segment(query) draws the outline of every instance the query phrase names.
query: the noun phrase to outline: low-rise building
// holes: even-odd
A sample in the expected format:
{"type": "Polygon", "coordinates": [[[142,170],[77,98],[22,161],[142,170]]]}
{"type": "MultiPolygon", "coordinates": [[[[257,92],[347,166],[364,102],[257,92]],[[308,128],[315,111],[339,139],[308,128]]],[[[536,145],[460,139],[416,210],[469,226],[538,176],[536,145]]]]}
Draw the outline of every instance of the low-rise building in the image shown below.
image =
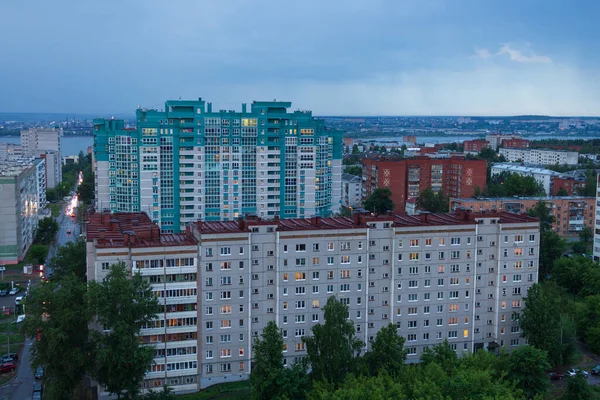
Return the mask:
{"type": "Polygon", "coordinates": [[[0,143],[0,162],[5,161],[22,158],[24,155],[22,146],[17,144],[9,143],[0,143]]]}
{"type": "Polygon", "coordinates": [[[34,239],[38,224],[38,192],[39,188],[35,163],[19,161],[10,162],[5,161],[0,164],[0,219],[2,223],[0,227],[0,264],[16,264],[23,260],[34,239]]]}
{"type": "Polygon", "coordinates": [[[482,139],[476,139],[472,140],[468,140],[463,142],[464,148],[464,152],[470,152],[479,153],[483,148],[488,147],[490,143],[486,140],[482,139]]]}
{"type": "Polygon", "coordinates": [[[553,188],[552,195],[556,196],[561,189],[565,189],[563,190],[566,191],[567,195],[571,196],[580,194],[585,187],[585,178],[578,178],[573,176],[567,175],[561,175],[559,176],[553,176],[553,188]]]}
{"type": "Polygon", "coordinates": [[[507,148],[529,148],[530,142],[529,140],[524,139],[516,137],[515,138],[505,139],[501,142],[502,147],[507,148]]]}
{"type": "Polygon", "coordinates": [[[506,161],[511,162],[521,162],[525,164],[538,165],[553,165],[557,164],[562,165],[577,165],[579,161],[579,153],[573,151],[551,150],[547,149],[511,148],[501,148],[498,153],[505,157],[506,161]]]}
{"type": "Polygon", "coordinates": [[[516,139],[520,139],[521,137],[520,135],[510,134],[501,134],[496,133],[492,134],[487,134],[485,139],[489,142],[489,146],[493,149],[497,151],[498,149],[502,144],[505,140],[516,139]]]}
{"type": "Polygon", "coordinates": [[[547,197],[516,197],[494,198],[450,198],[450,209],[453,210],[464,208],[475,212],[506,212],[520,214],[525,214],[529,209],[533,207],[540,201],[544,202],[550,210],[551,215],[555,218],[552,229],[562,237],[569,239],[576,239],[585,226],[593,229],[595,220],[596,200],[594,197],[573,196],[551,196],[547,197]]]}
{"type": "Polygon", "coordinates": [[[62,165],[75,164],[79,162],[79,156],[77,155],[67,155],[69,156],[64,156],[62,159],[62,165]]]}
{"type": "Polygon", "coordinates": [[[504,172],[513,173],[523,176],[529,176],[534,178],[543,188],[547,194],[553,193],[553,179],[561,174],[551,170],[540,168],[522,166],[518,164],[502,163],[497,163],[492,166],[491,171],[491,176],[495,176],[504,172]]]}
{"type": "Polygon", "coordinates": [[[524,343],[517,319],[529,287],[538,281],[539,221],[528,216],[502,212],[479,213],[462,210],[454,213],[374,216],[356,213],[351,217],[265,220],[250,216],[236,221],[190,222],[184,234],[164,234],[144,213],[91,215],[87,230],[87,279],[103,279],[112,263],[123,261],[135,272],[140,272],[151,284],[165,310],[154,323],[142,330],[142,341],[155,348],[155,363],[149,368],[144,388],[159,387],[167,383],[177,392],[202,388],[218,383],[246,379],[251,371],[252,345],[269,321],[275,321],[284,334],[284,364],[289,366],[307,354],[302,336],[310,336],[313,325],[323,322],[323,307],[330,296],[335,296],[349,306],[349,318],[355,324],[356,336],[365,342],[364,351],[368,350],[379,329],[393,322],[406,340],[407,362],[417,362],[424,349],[446,339],[457,353],[473,352],[481,348],[510,350],[524,343]]]}
{"type": "Polygon", "coordinates": [[[342,173],[342,205],[347,208],[355,209],[362,206],[362,180],[360,176],[353,175],[346,173],[342,173]]]}

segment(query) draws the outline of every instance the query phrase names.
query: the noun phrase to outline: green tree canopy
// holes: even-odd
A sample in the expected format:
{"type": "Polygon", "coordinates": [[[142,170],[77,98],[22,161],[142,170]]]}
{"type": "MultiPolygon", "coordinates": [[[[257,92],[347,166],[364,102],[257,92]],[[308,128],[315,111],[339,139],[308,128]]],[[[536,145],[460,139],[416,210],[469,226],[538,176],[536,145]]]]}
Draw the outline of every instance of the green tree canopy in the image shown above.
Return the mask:
{"type": "Polygon", "coordinates": [[[102,282],[90,281],[89,286],[90,305],[96,316],[99,327],[103,327],[109,332],[102,332],[94,329],[91,333],[92,341],[95,345],[95,357],[92,375],[98,382],[106,387],[108,392],[124,398],[130,399],[137,395],[146,372],[150,367],[154,352],[154,348],[140,344],[138,337],[141,328],[155,320],[160,309],[157,299],[152,293],[150,285],[137,273],[130,278],[125,264],[121,262],[112,265],[106,279],[102,282]]]}
{"type": "Polygon", "coordinates": [[[551,230],[547,230],[540,234],[540,238],[539,275],[543,280],[552,274],[553,265],[555,260],[559,259],[564,253],[567,247],[566,241],[555,232],[551,230]]]}
{"type": "Polygon", "coordinates": [[[564,396],[561,398],[564,400],[591,400],[599,398],[598,394],[592,390],[592,388],[589,384],[587,378],[581,373],[577,373],[574,377],[570,377],[567,381],[566,390],[564,396]]]}
{"type": "Polygon", "coordinates": [[[405,339],[399,335],[397,325],[390,323],[378,331],[374,341],[372,343],[371,350],[364,355],[366,361],[370,371],[371,375],[376,375],[381,370],[385,370],[390,376],[399,376],[403,368],[407,355],[407,351],[404,347],[405,339]]]}
{"type": "Polygon", "coordinates": [[[458,357],[455,351],[451,347],[447,339],[431,348],[426,348],[421,356],[421,363],[426,364],[435,363],[439,365],[450,375],[452,375],[458,364],[458,357]]]}
{"type": "Polygon", "coordinates": [[[388,188],[376,188],[372,193],[364,202],[364,208],[370,211],[378,214],[382,214],[394,209],[394,204],[391,198],[392,194],[391,190],[388,188]]]}
{"type": "Polygon", "coordinates": [[[55,219],[51,217],[40,219],[36,236],[37,241],[43,244],[48,244],[55,240],[55,236],[59,229],[59,225],[55,219]]]}
{"type": "Polygon", "coordinates": [[[60,280],[62,276],[71,273],[75,274],[81,281],[86,281],[87,268],[86,263],[86,245],[84,239],[78,239],[77,241],[69,243],[63,246],[59,247],[54,258],[50,262],[50,266],[53,271],[53,280],[60,280]]]}
{"type": "Polygon", "coordinates": [[[555,221],[555,217],[551,214],[551,210],[548,206],[546,202],[540,200],[532,207],[527,210],[527,214],[532,217],[536,218],[540,220],[540,230],[542,233],[552,229],[552,225],[555,221]]]}
{"type": "Polygon", "coordinates": [[[331,296],[324,307],[324,324],[317,324],[312,327],[312,336],[306,336],[301,339],[306,345],[308,361],[312,369],[312,377],[316,380],[322,379],[332,384],[340,384],[348,373],[355,369],[357,360],[364,343],[355,337],[354,323],[348,319],[348,306],[331,296]]]}
{"type": "Polygon", "coordinates": [[[88,324],[93,320],[87,303],[86,284],[72,274],[63,275],[60,283],[51,282],[38,285],[32,288],[29,295],[25,299],[25,305],[27,312],[27,317],[23,323],[22,329],[26,336],[34,339],[31,350],[32,358],[31,363],[32,367],[44,366],[44,380],[46,397],[54,399],[71,399],[73,391],[77,388],[91,364],[90,360],[91,348],[88,336],[88,324]]]}
{"type": "Polygon", "coordinates": [[[517,386],[530,398],[546,392],[549,388],[550,384],[547,372],[550,368],[547,352],[529,345],[524,345],[513,350],[510,355],[509,362],[509,378],[516,382],[517,386]]]}
{"type": "Polygon", "coordinates": [[[439,213],[448,212],[449,208],[449,197],[445,196],[442,191],[434,192],[431,188],[427,188],[422,191],[419,195],[416,200],[416,207],[424,211],[435,213],[439,213]]]}
{"type": "Polygon", "coordinates": [[[569,195],[567,191],[564,187],[562,187],[557,191],[556,196],[567,196],[569,195]]]}
{"type": "Polygon", "coordinates": [[[359,178],[362,174],[362,168],[359,166],[354,165],[352,166],[347,166],[344,170],[344,172],[352,175],[359,176],[359,178]]]}
{"type": "Polygon", "coordinates": [[[251,387],[251,397],[253,400],[284,399],[292,399],[303,398],[310,382],[306,373],[306,366],[302,363],[296,363],[290,368],[285,368],[283,362],[283,352],[284,342],[282,333],[274,321],[270,321],[263,330],[262,339],[256,338],[253,344],[254,358],[252,370],[250,377],[251,387]]]}

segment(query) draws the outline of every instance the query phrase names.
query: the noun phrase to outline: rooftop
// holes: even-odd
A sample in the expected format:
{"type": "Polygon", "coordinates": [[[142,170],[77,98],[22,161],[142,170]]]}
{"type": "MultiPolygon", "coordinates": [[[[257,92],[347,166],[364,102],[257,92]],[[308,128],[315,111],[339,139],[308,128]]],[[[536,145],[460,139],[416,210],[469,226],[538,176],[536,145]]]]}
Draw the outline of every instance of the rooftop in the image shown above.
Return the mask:
{"type": "Polygon", "coordinates": [[[376,216],[370,213],[355,213],[350,217],[333,217],[329,218],[315,217],[304,219],[295,218],[287,219],[262,220],[255,216],[241,218],[237,221],[215,222],[198,221],[194,223],[195,231],[200,234],[221,234],[249,232],[253,226],[262,225],[272,226],[276,231],[285,232],[315,230],[334,230],[367,228],[369,223],[378,222],[391,222],[393,227],[446,226],[461,225],[476,225],[476,219],[487,218],[499,218],[499,223],[520,223],[537,222],[537,219],[523,215],[501,212],[493,212],[475,213],[469,210],[457,210],[456,212],[436,214],[426,213],[415,215],[399,215],[389,214],[376,216]]]}
{"type": "Polygon", "coordinates": [[[88,221],[86,235],[88,241],[94,241],[97,247],[135,247],[168,246],[194,245],[198,242],[187,232],[184,234],[162,234],[158,225],[152,222],[146,213],[115,213],[103,212],[91,214],[88,221]]]}
{"type": "Polygon", "coordinates": [[[34,165],[34,161],[33,157],[28,159],[19,159],[4,161],[0,161],[0,177],[15,177],[26,171],[34,165]]]}
{"type": "Polygon", "coordinates": [[[521,197],[511,197],[489,198],[485,197],[473,198],[451,198],[450,201],[459,201],[462,203],[475,203],[483,201],[509,202],[513,202],[525,200],[550,202],[555,201],[581,201],[590,200],[595,201],[596,198],[592,196],[554,196],[532,197],[521,197]]]}
{"type": "Polygon", "coordinates": [[[498,169],[507,171],[529,173],[540,174],[553,175],[557,176],[560,175],[559,173],[548,169],[533,167],[528,167],[516,164],[508,163],[497,163],[492,166],[492,169],[498,169]]]}
{"type": "Polygon", "coordinates": [[[342,173],[342,181],[347,182],[354,182],[358,183],[361,182],[361,177],[347,173],[342,173]]]}

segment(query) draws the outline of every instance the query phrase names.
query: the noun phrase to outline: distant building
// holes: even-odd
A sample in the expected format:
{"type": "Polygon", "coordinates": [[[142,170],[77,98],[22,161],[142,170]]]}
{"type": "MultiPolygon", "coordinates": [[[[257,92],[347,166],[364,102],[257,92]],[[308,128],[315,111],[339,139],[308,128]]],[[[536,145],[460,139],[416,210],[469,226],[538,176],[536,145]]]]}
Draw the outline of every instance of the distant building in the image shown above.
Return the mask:
{"type": "Polygon", "coordinates": [[[577,152],[556,150],[536,149],[527,149],[521,148],[517,149],[509,148],[501,148],[498,153],[505,157],[506,161],[511,162],[522,162],[526,164],[539,165],[553,165],[558,164],[577,165],[579,161],[579,155],[577,152]]]}
{"type": "Polygon", "coordinates": [[[38,224],[38,195],[39,187],[36,164],[29,162],[8,162],[0,163],[0,221],[3,221],[0,225],[0,264],[16,264],[23,260],[34,239],[38,224]]]}
{"type": "Polygon", "coordinates": [[[486,139],[489,143],[489,147],[497,151],[500,146],[503,142],[505,140],[511,139],[520,138],[520,135],[506,134],[488,134],[487,136],[486,134],[486,139]]]}
{"type": "Polygon", "coordinates": [[[23,158],[24,155],[22,146],[16,144],[10,143],[0,143],[0,161],[4,161],[23,158]]]}
{"type": "Polygon", "coordinates": [[[54,188],[62,179],[62,159],[61,157],[63,132],[61,128],[29,128],[31,129],[21,131],[20,138],[24,156],[41,157],[46,159],[47,188],[54,188]]]}
{"type": "Polygon", "coordinates": [[[368,197],[376,188],[389,188],[392,193],[392,197],[395,207],[395,212],[401,213],[405,212],[406,203],[409,198],[417,198],[422,191],[429,188],[435,191],[442,190],[444,194],[455,197],[469,197],[474,195],[475,187],[485,188],[486,182],[487,161],[483,160],[467,160],[462,157],[452,157],[443,159],[426,157],[417,157],[413,159],[396,160],[382,159],[373,160],[369,159],[363,159],[363,198],[368,197]]]}
{"type": "Polygon", "coordinates": [[[578,195],[585,187],[585,179],[578,179],[572,176],[564,175],[554,176],[553,180],[553,184],[552,195],[556,196],[561,189],[565,190],[569,196],[578,195]]]}
{"type": "Polygon", "coordinates": [[[504,139],[502,142],[502,147],[507,148],[529,148],[530,144],[530,141],[525,139],[517,138],[512,138],[508,139],[504,139]]]}
{"type": "MultiPolygon", "coordinates": [[[[600,261],[600,207],[596,208],[595,222],[594,233],[593,256],[595,261],[600,261]]],[[[596,200],[596,204],[600,204],[600,173],[597,176],[597,185],[596,200]]]]}
{"type": "Polygon", "coordinates": [[[479,153],[483,148],[488,147],[489,147],[489,143],[487,140],[481,139],[475,139],[473,140],[464,141],[463,143],[464,147],[464,152],[472,152],[479,153]]]}
{"type": "Polygon", "coordinates": [[[415,135],[406,135],[404,136],[403,137],[403,141],[405,144],[415,146],[417,140],[415,135]]]}
{"type": "Polygon", "coordinates": [[[360,176],[353,175],[346,173],[342,173],[342,205],[347,208],[352,208],[354,209],[362,207],[362,180],[360,176]]]}
{"type": "Polygon", "coordinates": [[[595,219],[596,201],[596,197],[570,196],[551,196],[549,197],[516,197],[494,198],[450,198],[450,211],[462,208],[470,210],[474,212],[488,212],[492,211],[505,212],[520,214],[526,213],[529,208],[533,207],[540,201],[544,201],[550,210],[551,215],[556,218],[551,228],[563,238],[576,239],[585,226],[593,229],[595,219]]]}
{"type": "Polygon", "coordinates": [[[47,185],[46,172],[46,160],[42,158],[35,158],[32,162],[36,169],[37,194],[38,204],[38,210],[45,208],[47,203],[46,196],[47,185]]]}
{"type": "Polygon", "coordinates": [[[537,183],[541,184],[547,195],[553,193],[553,179],[561,174],[547,169],[522,166],[517,164],[501,163],[496,163],[491,168],[491,176],[497,175],[503,172],[515,173],[522,176],[529,176],[534,178],[537,183]]]}
{"type": "Polygon", "coordinates": [[[75,164],[79,162],[79,156],[77,155],[71,155],[67,156],[64,156],[62,159],[62,165],[75,164]]]}

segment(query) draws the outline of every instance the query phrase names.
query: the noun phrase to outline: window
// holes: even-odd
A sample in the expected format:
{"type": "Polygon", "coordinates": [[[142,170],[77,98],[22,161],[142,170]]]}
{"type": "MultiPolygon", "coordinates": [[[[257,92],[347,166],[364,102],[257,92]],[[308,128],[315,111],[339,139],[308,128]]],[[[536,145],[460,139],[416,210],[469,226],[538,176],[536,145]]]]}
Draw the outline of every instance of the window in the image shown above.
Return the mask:
{"type": "Polygon", "coordinates": [[[460,245],[460,237],[453,237],[455,238],[451,238],[451,245],[460,245]]]}
{"type": "Polygon", "coordinates": [[[460,251],[454,250],[455,251],[451,251],[451,257],[452,259],[456,259],[460,258],[460,251]]]}
{"type": "Polygon", "coordinates": [[[306,244],[297,244],[296,247],[296,251],[298,252],[302,252],[306,251],[306,244]]]}
{"type": "Polygon", "coordinates": [[[432,244],[432,240],[431,238],[427,238],[426,240],[425,238],[425,246],[431,246],[432,244]]]}
{"type": "Polygon", "coordinates": [[[418,247],[419,245],[419,240],[417,239],[411,239],[409,242],[410,247],[418,247]]]}
{"type": "Polygon", "coordinates": [[[419,259],[419,253],[410,253],[409,256],[409,260],[412,261],[418,261],[419,259]]]}
{"type": "Polygon", "coordinates": [[[418,274],[418,270],[419,268],[415,266],[416,267],[409,267],[409,274],[413,275],[418,274]]]}
{"type": "Polygon", "coordinates": [[[535,236],[534,234],[530,234],[529,237],[529,242],[535,242],[535,236]]]}
{"type": "Polygon", "coordinates": [[[523,242],[523,235],[515,235],[515,243],[519,243],[523,242]]]}
{"type": "Polygon", "coordinates": [[[334,249],[334,244],[333,242],[329,242],[327,248],[328,251],[333,251],[334,249]]]}
{"type": "Polygon", "coordinates": [[[223,256],[227,256],[231,255],[231,248],[229,247],[224,247],[220,248],[220,255],[223,256]]]}
{"type": "Polygon", "coordinates": [[[340,249],[343,250],[351,250],[351,246],[350,242],[341,242],[340,245],[340,249]]]}

